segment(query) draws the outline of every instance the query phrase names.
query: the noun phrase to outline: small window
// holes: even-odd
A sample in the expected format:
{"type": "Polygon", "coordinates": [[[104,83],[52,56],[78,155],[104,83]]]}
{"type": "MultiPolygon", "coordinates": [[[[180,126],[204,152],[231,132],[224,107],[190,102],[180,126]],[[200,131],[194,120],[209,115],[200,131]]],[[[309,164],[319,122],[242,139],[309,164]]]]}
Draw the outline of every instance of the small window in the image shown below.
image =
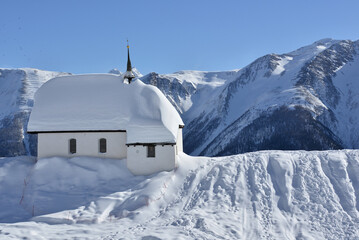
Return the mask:
{"type": "Polygon", "coordinates": [[[70,139],[69,144],[69,149],[71,154],[75,154],[76,152],[76,139],[70,139]]]}
{"type": "Polygon", "coordinates": [[[99,149],[100,153],[106,153],[107,151],[107,140],[105,138],[101,138],[99,141],[99,149]]]}
{"type": "Polygon", "coordinates": [[[147,157],[150,158],[154,158],[155,156],[155,145],[148,145],[147,148],[147,157]]]}

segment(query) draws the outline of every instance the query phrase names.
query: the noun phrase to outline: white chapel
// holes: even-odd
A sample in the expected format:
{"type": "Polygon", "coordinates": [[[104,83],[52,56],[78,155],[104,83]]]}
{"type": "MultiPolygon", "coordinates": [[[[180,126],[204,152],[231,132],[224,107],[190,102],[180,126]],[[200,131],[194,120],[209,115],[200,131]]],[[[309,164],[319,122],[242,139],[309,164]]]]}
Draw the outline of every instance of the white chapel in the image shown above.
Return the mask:
{"type": "Polygon", "coordinates": [[[169,171],[175,168],[179,152],[183,152],[182,133],[183,123],[179,114],[158,88],[145,84],[138,79],[134,79],[128,50],[128,58],[127,71],[123,76],[108,74],[96,74],[76,75],[57,77],[48,81],[39,88],[35,96],[34,106],[28,124],[28,133],[38,134],[38,159],[57,156],[64,157],[86,156],[103,158],[126,159],[128,169],[135,175],[146,175],[165,170],[169,171]]]}

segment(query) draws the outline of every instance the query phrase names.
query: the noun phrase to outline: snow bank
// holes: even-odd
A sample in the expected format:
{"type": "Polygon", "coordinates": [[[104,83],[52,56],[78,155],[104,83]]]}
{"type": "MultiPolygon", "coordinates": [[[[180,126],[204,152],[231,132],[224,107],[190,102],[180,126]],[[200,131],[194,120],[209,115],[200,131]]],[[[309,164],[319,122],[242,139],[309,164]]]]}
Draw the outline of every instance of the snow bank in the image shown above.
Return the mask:
{"type": "Polygon", "coordinates": [[[0,238],[8,236],[15,238],[30,237],[36,239],[50,238],[54,239],[73,238],[87,238],[116,239],[120,238],[153,239],[318,239],[358,239],[359,230],[359,150],[345,150],[341,151],[306,152],[302,151],[265,151],[218,158],[192,157],[181,154],[177,170],[142,177],[135,177],[129,173],[123,160],[80,158],[67,159],[61,158],[43,159],[36,164],[24,158],[2,159],[5,163],[0,166],[1,210],[8,200],[14,203],[5,205],[7,211],[0,211],[0,222],[18,222],[11,224],[0,224],[0,238]],[[24,192],[21,179],[28,175],[24,192]],[[24,193],[22,204],[18,204],[23,191],[24,193]]]}
{"type": "Polygon", "coordinates": [[[35,163],[35,158],[25,157],[17,157],[13,158],[0,158],[0,214],[0,222],[15,222],[23,220],[31,217],[31,214],[21,207],[20,203],[24,200],[22,199],[23,193],[25,187],[28,182],[31,171],[35,163]]]}
{"type": "Polygon", "coordinates": [[[179,125],[184,125],[179,115],[161,92],[157,88],[142,83],[139,79],[130,84],[124,84],[120,76],[108,74],[88,74],[86,75],[80,75],[57,77],[45,83],[37,92],[35,96],[35,104],[30,117],[28,128],[28,132],[59,131],[109,130],[127,130],[127,143],[176,142],[177,132],[179,125]],[[138,127],[146,128],[146,134],[142,134],[142,129],[138,127]]]}

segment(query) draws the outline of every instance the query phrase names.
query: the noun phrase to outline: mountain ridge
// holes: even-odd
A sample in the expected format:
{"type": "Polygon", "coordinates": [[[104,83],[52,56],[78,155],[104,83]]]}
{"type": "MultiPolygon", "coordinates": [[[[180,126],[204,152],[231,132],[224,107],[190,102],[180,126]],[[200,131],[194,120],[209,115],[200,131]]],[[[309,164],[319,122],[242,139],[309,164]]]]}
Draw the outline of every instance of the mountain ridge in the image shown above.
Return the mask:
{"type": "MultiPolygon", "coordinates": [[[[282,147],[283,150],[301,149],[299,145],[308,150],[312,150],[348,148],[357,148],[357,136],[351,136],[352,141],[347,140],[348,131],[338,130],[338,126],[344,124],[337,120],[338,113],[335,113],[335,103],[339,101],[337,82],[332,82],[340,71],[344,76],[345,64],[357,64],[357,56],[359,41],[323,39],[312,44],[285,54],[268,54],[259,58],[237,72],[238,76],[233,80],[225,82],[220,92],[210,92],[211,99],[204,104],[208,109],[198,109],[194,117],[186,118],[186,112],[182,114],[186,124],[184,135],[184,148],[187,153],[198,155],[216,156],[227,146],[219,143],[216,151],[212,145],[216,140],[222,143],[226,136],[222,132],[236,122],[242,123],[233,129],[239,131],[250,124],[261,116],[266,116],[284,106],[289,110],[296,111],[298,105],[302,110],[291,115],[302,113],[307,116],[303,121],[311,122],[307,127],[316,125],[320,139],[314,140],[319,136],[313,136],[312,141],[329,143],[321,145],[317,144],[299,144],[297,148],[291,144],[282,147]]],[[[227,154],[234,154],[246,151],[252,151],[268,149],[277,149],[274,137],[270,144],[253,143],[251,148],[243,148],[250,143],[243,140],[243,146],[237,141],[237,147],[227,151],[227,154]],[[243,150],[238,152],[238,148],[243,150]]],[[[355,117],[348,109],[342,117],[348,115],[352,116],[351,125],[352,129],[358,129],[354,121],[355,117]]],[[[357,114],[358,97],[352,95],[352,106],[357,114]]],[[[294,138],[289,141],[305,142],[304,139],[295,139],[295,133],[291,133],[294,138]]],[[[358,80],[354,79],[347,80],[357,87],[358,80]]],[[[253,142],[255,138],[257,128],[252,127],[253,142]]],[[[342,89],[341,99],[347,97],[343,93],[346,89],[342,89]]],[[[153,85],[163,88],[161,84],[153,85]]],[[[157,80],[165,79],[164,75],[157,80]]],[[[266,124],[277,124],[273,121],[266,124]]],[[[232,139],[238,138],[238,133],[232,139]]],[[[276,118],[277,123],[280,119],[276,118]]]]}

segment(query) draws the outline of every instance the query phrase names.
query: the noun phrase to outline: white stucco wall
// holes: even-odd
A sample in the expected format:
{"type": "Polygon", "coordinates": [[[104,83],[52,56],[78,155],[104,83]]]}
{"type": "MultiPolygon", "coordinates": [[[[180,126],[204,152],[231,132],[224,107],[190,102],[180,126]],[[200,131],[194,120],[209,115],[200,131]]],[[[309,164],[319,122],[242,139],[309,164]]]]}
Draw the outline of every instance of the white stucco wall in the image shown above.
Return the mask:
{"type": "Polygon", "coordinates": [[[176,167],[177,155],[178,153],[183,151],[182,129],[178,128],[177,145],[155,145],[155,158],[147,158],[147,146],[140,145],[134,146],[135,145],[126,146],[127,138],[126,132],[90,132],[68,133],[38,133],[38,158],[52,157],[55,156],[65,157],[86,156],[104,158],[115,158],[120,159],[127,158],[126,162],[129,170],[136,175],[147,175],[162,171],[171,171],[176,167]],[[107,153],[99,153],[99,139],[104,138],[107,140],[107,153]],[[71,138],[76,139],[76,153],[72,154],[70,153],[69,142],[71,138]]]}
{"type": "Polygon", "coordinates": [[[177,138],[177,142],[176,146],[177,148],[177,152],[176,152],[177,154],[181,152],[183,152],[183,139],[182,132],[182,128],[179,128],[178,131],[177,138]]]}
{"type": "Polygon", "coordinates": [[[169,145],[156,145],[155,150],[155,158],[147,158],[147,146],[139,145],[135,146],[131,145],[127,149],[127,166],[130,171],[135,175],[147,175],[158,172],[163,171],[169,171],[174,169],[176,165],[176,145],[173,146],[169,145]]]}
{"type": "Polygon", "coordinates": [[[121,159],[127,157],[126,136],[126,132],[85,132],[81,133],[38,133],[38,158],[42,158],[56,156],[65,157],[86,156],[106,158],[116,158],[121,159]],[[107,153],[99,153],[99,139],[104,137],[107,141],[107,153]],[[76,153],[72,154],[69,151],[69,140],[72,138],[76,139],[76,153]]]}

